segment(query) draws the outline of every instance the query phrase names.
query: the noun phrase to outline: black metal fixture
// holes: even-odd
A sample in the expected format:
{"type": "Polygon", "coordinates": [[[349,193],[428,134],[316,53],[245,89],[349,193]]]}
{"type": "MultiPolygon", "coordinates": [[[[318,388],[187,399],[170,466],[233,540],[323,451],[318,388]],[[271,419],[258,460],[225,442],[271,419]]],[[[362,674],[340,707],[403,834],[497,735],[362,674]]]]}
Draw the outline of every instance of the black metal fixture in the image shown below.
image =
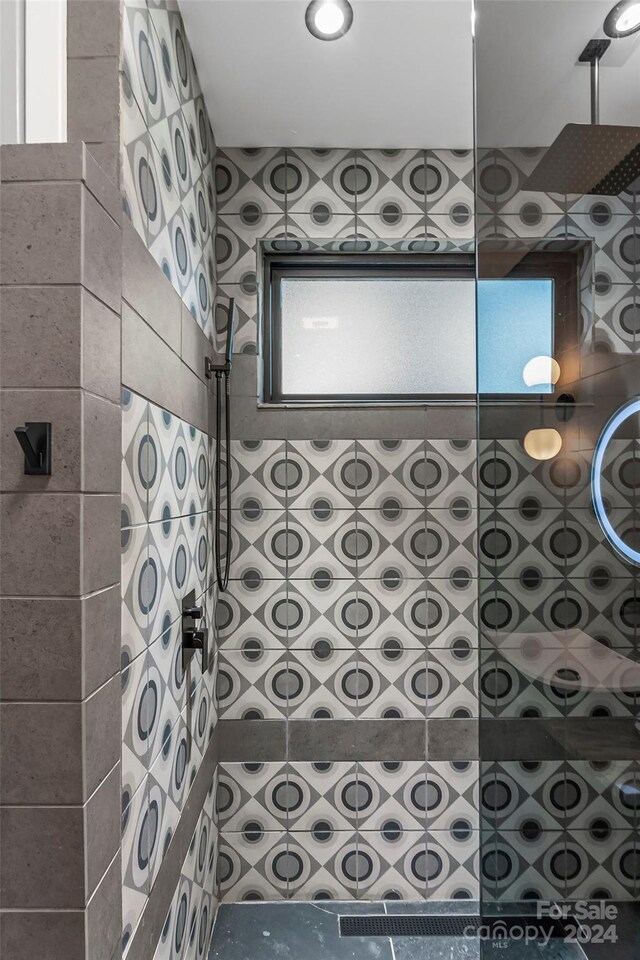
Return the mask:
{"type": "Polygon", "coordinates": [[[557,399],[555,408],[557,420],[561,422],[568,422],[574,417],[576,410],[575,404],[576,404],[575,398],[572,394],[563,393],[557,399]]]}
{"type": "Polygon", "coordinates": [[[25,426],[15,428],[14,432],[24,453],[24,475],[51,476],[52,464],[52,424],[48,422],[26,422],[25,426]]]}
{"type": "Polygon", "coordinates": [[[563,129],[523,186],[523,190],[549,193],[618,196],[640,176],[640,126],[600,125],[599,97],[600,61],[612,42],[608,37],[590,40],[577,61],[590,66],[591,112],[591,124],[568,123],[563,129]]]}
{"type": "Polygon", "coordinates": [[[340,937],[395,937],[410,936],[415,937],[448,936],[469,937],[478,936],[481,927],[486,930],[485,939],[493,945],[507,945],[512,938],[509,933],[518,929],[520,937],[523,928],[534,923],[534,939],[548,941],[552,938],[566,938],[567,934],[563,921],[550,918],[535,919],[535,913],[527,915],[491,915],[482,917],[470,914],[454,915],[384,915],[340,916],[339,921],[340,937]]]}
{"type": "Polygon", "coordinates": [[[604,22],[604,31],[608,37],[615,38],[623,38],[631,35],[640,29],[640,4],[639,0],[622,0],[614,6],[607,16],[604,22]]]}
{"type": "Polygon", "coordinates": [[[208,664],[208,632],[206,626],[197,626],[204,617],[203,608],[196,605],[195,590],[191,590],[183,599],[182,612],[182,649],[183,669],[186,670],[191,659],[196,651],[200,651],[202,655],[202,673],[206,671],[208,664]]]}
{"type": "Polygon", "coordinates": [[[230,298],[228,307],[225,355],[223,364],[215,364],[210,357],[205,357],[205,373],[208,379],[215,375],[216,380],[215,501],[214,550],[215,555],[216,577],[219,588],[222,592],[226,591],[229,578],[231,545],[230,541],[231,519],[231,470],[230,447],[230,415],[231,399],[230,384],[236,316],[235,298],[230,298]],[[222,489],[221,480],[222,440],[222,405],[223,379],[225,399],[225,452],[226,512],[225,547],[225,564],[221,560],[222,551],[221,499],[222,489]]]}
{"type": "Polygon", "coordinates": [[[305,19],[306,25],[311,34],[318,39],[328,41],[339,39],[347,33],[353,23],[353,10],[348,0],[311,0],[306,9],[305,19]]]}
{"type": "Polygon", "coordinates": [[[610,39],[601,38],[603,39],[594,39],[590,41],[582,52],[579,58],[579,63],[590,64],[590,91],[591,125],[599,125],[600,121],[600,100],[599,96],[600,72],[600,61],[608,49],[611,43],[610,39]]]}

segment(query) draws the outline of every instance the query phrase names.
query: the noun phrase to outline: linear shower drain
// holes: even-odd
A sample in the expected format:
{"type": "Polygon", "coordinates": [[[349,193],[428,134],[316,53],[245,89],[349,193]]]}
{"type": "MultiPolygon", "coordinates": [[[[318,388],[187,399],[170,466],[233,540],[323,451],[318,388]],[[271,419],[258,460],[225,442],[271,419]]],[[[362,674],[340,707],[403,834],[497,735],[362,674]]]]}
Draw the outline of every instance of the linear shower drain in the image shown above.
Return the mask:
{"type": "Polygon", "coordinates": [[[566,936],[563,924],[548,918],[538,919],[531,916],[507,916],[481,919],[477,916],[422,916],[382,915],[364,916],[340,916],[340,936],[375,937],[452,937],[473,936],[479,933],[481,925],[484,934],[497,940],[509,937],[510,929],[520,939],[523,927],[529,927],[529,938],[549,937],[556,938],[566,936]]]}
{"type": "Polygon", "coordinates": [[[378,916],[356,916],[340,918],[340,936],[379,937],[463,936],[465,932],[477,931],[479,923],[478,917],[468,916],[397,916],[382,915],[378,916]]]}

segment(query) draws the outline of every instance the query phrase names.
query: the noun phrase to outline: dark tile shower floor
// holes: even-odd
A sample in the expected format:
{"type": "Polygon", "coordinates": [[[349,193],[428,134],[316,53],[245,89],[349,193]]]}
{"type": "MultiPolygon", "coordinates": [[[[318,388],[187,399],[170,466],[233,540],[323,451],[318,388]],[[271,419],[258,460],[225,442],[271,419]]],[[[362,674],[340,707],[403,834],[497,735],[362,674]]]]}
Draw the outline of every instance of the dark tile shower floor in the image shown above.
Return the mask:
{"type": "Polygon", "coordinates": [[[432,937],[364,938],[339,936],[338,917],[347,915],[402,914],[473,914],[478,905],[469,901],[409,904],[397,902],[377,903],[289,902],[221,904],[214,930],[209,960],[490,960],[584,960],[585,955],[579,946],[551,940],[547,945],[510,942],[506,945],[481,944],[477,938],[453,937],[432,937]]]}

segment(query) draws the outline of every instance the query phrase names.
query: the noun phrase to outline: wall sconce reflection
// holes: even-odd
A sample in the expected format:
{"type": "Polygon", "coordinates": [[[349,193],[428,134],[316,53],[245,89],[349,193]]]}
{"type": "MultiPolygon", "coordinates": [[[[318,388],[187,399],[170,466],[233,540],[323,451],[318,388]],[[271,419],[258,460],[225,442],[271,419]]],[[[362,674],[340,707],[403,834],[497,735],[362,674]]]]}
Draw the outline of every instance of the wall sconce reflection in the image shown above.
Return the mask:
{"type": "Polygon", "coordinates": [[[558,431],[552,428],[539,428],[528,431],[523,442],[524,448],[527,454],[534,459],[543,461],[551,459],[559,453],[562,447],[562,439],[558,431]]]}
{"type": "MultiPolygon", "coordinates": [[[[619,693],[635,696],[640,693],[640,664],[621,653],[613,650],[578,628],[574,628],[555,632],[523,633],[498,632],[490,639],[495,648],[500,651],[506,664],[531,680],[541,682],[551,687],[557,696],[563,697],[596,692],[607,698],[619,693]]],[[[518,685],[514,683],[513,690],[518,691],[518,685]]]]}
{"type": "Polygon", "coordinates": [[[561,371],[558,362],[553,358],[549,356],[540,355],[529,360],[525,366],[523,372],[523,380],[528,387],[541,386],[547,387],[555,385],[559,380],[561,371]]]}

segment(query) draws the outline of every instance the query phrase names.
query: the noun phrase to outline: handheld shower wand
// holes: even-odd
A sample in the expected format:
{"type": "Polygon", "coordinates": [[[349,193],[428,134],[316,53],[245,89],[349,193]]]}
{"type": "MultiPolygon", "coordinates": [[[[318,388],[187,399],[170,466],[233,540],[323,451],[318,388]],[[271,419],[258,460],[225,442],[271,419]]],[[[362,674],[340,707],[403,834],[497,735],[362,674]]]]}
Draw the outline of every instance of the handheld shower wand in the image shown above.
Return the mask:
{"type": "Polygon", "coordinates": [[[224,364],[214,364],[209,357],[205,358],[205,372],[208,379],[215,375],[216,381],[216,429],[215,452],[215,503],[214,548],[217,584],[222,593],[226,591],[229,579],[231,546],[231,466],[230,443],[230,411],[231,401],[230,380],[233,350],[233,343],[236,319],[235,298],[230,298],[227,317],[227,333],[224,364]],[[225,446],[226,523],[224,537],[226,551],[224,565],[221,560],[221,542],[222,538],[221,505],[222,496],[221,481],[223,380],[224,384],[225,427],[225,446]]]}

